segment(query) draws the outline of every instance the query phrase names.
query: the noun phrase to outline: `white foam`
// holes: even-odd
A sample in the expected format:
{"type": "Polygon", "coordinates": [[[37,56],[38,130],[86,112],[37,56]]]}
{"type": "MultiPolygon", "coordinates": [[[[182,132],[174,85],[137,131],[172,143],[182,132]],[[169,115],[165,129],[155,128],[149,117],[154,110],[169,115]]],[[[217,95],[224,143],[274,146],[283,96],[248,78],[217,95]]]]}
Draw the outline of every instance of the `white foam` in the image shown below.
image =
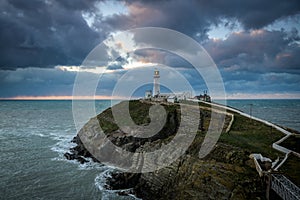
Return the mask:
{"type": "Polygon", "coordinates": [[[70,149],[76,146],[78,144],[71,142],[73,136],[68,136],[64,137],[57,137],[58,141],[51,147],[51,150],[58,153],[58,156],[52,159],[54,161],[64,161],[69,163],[76,164],[78,168],[78,170],[83,170],[102,169],[103,167],[103,165],[99,163],[93,161],[92,158],[83,158],[90,161],[82,164],[76,160],[69,160],[65,158],[64,154],[67,152],[71,153],[70,152],[70,149]]]}
{"type": "Polygon", "coordinates": [[[57,157],[50,159],[53,161],[60,161],[67,162],[72,164],[77,165],[79,164],[77,160],[67,160],[66,158],[62,157],[57,157]]]}
{"type": "Polygon", "coordinates": [[[109,178],[111,178],[111,172],[114,170],[112,169],[108,168],[102,172],[98,175],[96,177],[94,181],[95,181],[95,186],[101,191],[107,190],[105,188],[106,183],[106,179],[109,178]]]}
{"type": "Polygon", "coordinates": [[[47,136],[41,133],[37,133],[39,134],[35,134],[41,137],[47,137],[47,136]]]}
{"type": "Polygon", "coordinates": [[[93,161],[92,158],[83,158],[85,159],[89,161],[90,162],[88,162],[78,165],[78,169],[81,170],[86,170],[99,169],[103,169],[103,166],[105,166],[101,164],[93,161]]]}
{"type": "Polygon", "coordinates": [[[114,190],[110,190],[105,188],[106,184],[106,180],[109,178],[112,178],[111,173],[116,169],[109,167],[106,166],[106,170],[105,170],[98,175],[96,177],[94,181],[95,181],[95,185],[102,193],[102,200],[112,199],[113,198],[117,196],[118,197],[124,197],[122,198],[127,199],[142,200],[131,194],[130,194],[127,196],[122,196],[117,193],[122,192],[126,192],[134,190],[132,188],[126,189],[114,190]]]}

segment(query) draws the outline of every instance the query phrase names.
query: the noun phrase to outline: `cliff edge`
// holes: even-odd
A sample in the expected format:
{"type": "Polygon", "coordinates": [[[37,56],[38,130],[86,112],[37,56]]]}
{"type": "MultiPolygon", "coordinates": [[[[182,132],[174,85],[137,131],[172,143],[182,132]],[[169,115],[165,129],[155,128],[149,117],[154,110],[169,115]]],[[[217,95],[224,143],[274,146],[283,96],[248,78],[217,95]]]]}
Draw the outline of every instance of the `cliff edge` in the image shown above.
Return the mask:
{"type": "MultiPolygon", "coordinates": [[[[281,155],[271,149],[271,143],[282,137],[281,133],[265,125],[255,121],[251,121],[245,117],[231,113],[235,117],[233,121],[230,115],[224,114],[225,124],[219,140],[210,153],[205,158],[200,159],[198,155],[201,146],[208,129],[211,115],[211,111],[209,107],[200,103],[198,107],[201,116],[200,121],[196,122],[198,127],[197,133],[193,141],[184,154],[167,167],[152,172],[144,173],[130,173],[119,171],[113,172],[111,176],[107,181],[107,188],[112,189],[125,189],[132,188],[131,192],[138,197],[145,199],[251,199],[260,198],[264,199],[265,195],[265,191],[264,184],[256,172],[253,162],[249,157],[250,153],[257,152],[261,152],[265,155],[273,159],[281,155]],[[229,132],[225,131],[230,124],[231,127],[229,132]]],[[[181,119],[180,106],[176,104],[169,104],[163,103],[166,113],[166,122],[161,130],[155,135],[149,138],[137,138],[129,135],[117,126],[112,115],[112,109],[109,108],[90,120],[80,131],[77,136],[72,140],[78,145],[70,150],[72,152],[64,154],[67,159],[76,159],[82,163],[87,162],[86,157],[90,157],[97,162],[97,159],[93,156],[95,152],[89,152],[82,142],[82,135],[88,131],[93,129],[93,138],[102,131],[109,140],[115,145],[129,152],[151,152],[170,142],[176,134],[181,119]],[[95,124],[100,124],[101,129],[95,129],[95,124]]],[[[149,110],[153,102],[135,100],[129,102],[130,114],[132,118],[137,125],[146,125],[150,123],[149,110]]],[[[99,152],[104,154],[108,152],[101,152],[101,147],[98,147],[99,152]]],[[[114,157],[113,153],[110,157],[114,157]]]]}

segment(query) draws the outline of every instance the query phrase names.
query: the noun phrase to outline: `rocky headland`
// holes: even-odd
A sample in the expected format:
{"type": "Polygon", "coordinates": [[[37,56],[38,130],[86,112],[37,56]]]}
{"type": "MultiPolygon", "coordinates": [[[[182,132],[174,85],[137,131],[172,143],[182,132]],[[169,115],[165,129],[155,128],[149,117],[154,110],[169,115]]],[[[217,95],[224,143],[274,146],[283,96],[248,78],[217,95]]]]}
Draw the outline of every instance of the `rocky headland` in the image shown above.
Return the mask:
{"type": "MultiPolygon", "coordinates": [[[[272,159],[283,156],[283,155],[271,148],[272,143],[276,141],[283,136],[280,132],[264,124],[237,114],[231,111],[229,115],[224,114],[225,124],[222,130],[221,136],[211,152],[205,158],[199,159],[199,151],[207,131],[210,122],[211,110],[209,106],[200,103],[197,107],[200,112],[200,119],[197,123],[198,129],[197,133],[193,141],[184,154],[167,167],[152,172],[144,173],[131,173],[119,171],[113,172],[107,182],[106,188],[115,190],[118,189],[127,189],[131,193],[143,199],[265,199],[265,186],[263,181],[259,176],[255,169],[254,162],[249,158],[249,154],[258,152],[272,159]]],[[[72,140],[78,145],[65,154],[66,159],[76,159],[81,163],[88,162],[87,157],[92,158],[95,163],[99,161],[93,156],[97,152],[89,152],[82,141],[86,139],[83,135],[86,135],[87,131],[93,130],[92,133],[87,133],[95,138],[103,131],[107,139],[117,146],[129,152],[151,152],[172,140],[177,131],[180,124],[180,107],[176,104],[167,104],[163,103],[166,113],[166,122],[161,130],[154,136],[147,138],[137,138],[129,135],[117,126],[112,115],[112,109],[109,108],[90,120],[72,140]],[[101,129],[95,128],[95,124],[100,124],[101,129]]],[[[129,101],[130,109],[130,115],[136,124],[145,126],[150,123],[149,110],[153,103],[139,100],[129,101]]],[[[97,150],[103,154],[108,152],[101,152],[101,145],[97,150]]],[[[128,192],[121,192],[120,195],[126,195],[128,192]]],[[[114,157],[113,153],[110,157],[114,157]]]]}

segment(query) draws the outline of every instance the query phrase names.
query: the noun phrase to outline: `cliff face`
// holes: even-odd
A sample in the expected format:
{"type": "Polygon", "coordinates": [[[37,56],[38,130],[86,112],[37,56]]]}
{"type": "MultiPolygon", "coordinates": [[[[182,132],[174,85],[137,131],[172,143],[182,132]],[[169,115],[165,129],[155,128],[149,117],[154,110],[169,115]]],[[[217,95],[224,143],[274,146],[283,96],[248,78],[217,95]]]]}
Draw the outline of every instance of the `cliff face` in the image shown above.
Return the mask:
{"type": "MultiPolygon", "coordinates": [[[[251,199],[264,196],[264,189],[251,161],[248,157],[249,151],[224,143],[218,142],[213,151],[203,159],[199,159],[198,153],[207,129],[208,120],[210,119],[210,114],[209,110],[201,110],[202,122],[199,122],[199,130],[194,140],[185,153],[169,166],[153,172],[145,173],[133,173],[115,172],[107,182],[107,187],[113,189],[121,189],[134,188],[133,193],[137,196],[143,199],[251,199]]],[[[72,153],[66,153],[67,159],[77,159],[81,162],[85,162],[84,157],[93,157],[94,152],[89,152],[83,144],[81,135],[87,131],[94,130],[91,134],[96,138],[98,129],[95,130],[95,122],[99,122],[104,133],[111,142],[127,151],[134,152],[148,152],[158,148],[172,140],[177,130],[180,123],[180,111],[176,105],[164,105],[167,115],[167,119],[165,125],[159,133],[149,138],[137,138],[129,136],[118,128],[114,122],[110,108],[88,122],[73,140],[78,145],[70,151],[72,153]]],[[[151,105],[150,103],[137,101],[132,101],[130,104],[130,114],[136,124],[145,125],[149,123],[148,111],[151,105]]]]}

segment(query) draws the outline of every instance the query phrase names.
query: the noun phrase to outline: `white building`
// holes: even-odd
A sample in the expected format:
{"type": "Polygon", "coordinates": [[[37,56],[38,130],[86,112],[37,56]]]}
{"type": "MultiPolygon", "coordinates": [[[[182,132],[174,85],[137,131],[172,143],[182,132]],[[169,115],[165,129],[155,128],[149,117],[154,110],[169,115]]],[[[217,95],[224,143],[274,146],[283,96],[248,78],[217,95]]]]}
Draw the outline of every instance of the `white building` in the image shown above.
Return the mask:
{"type": "Polygon", "coordinates": [[[145,94],[145,98],[148,99],[150,99],[152,96],[152,91],[150,90],[146,90],[145,94]]]}
{"type": "Polygon", "coordinates": [[[175,103],[179,101],[191,99],[193,98],[193,96],[191,92],[172,93],[160,93],[160,85],[159,81],[160,77],[159,71],[156,69],[155,69],[153,78],[153,94],[151,90],[147,90],[145,93],[145,99],[150,99],[153,101],[165,101],[175,103]]]}
{"type": "Polygon", "coordinates": [[[160,78],[159,71],[156,69],[155,68],[154,74],[154,78],[153,93],[153,97],[158,96],[160,94],[160,90],[159,79],[160,78]]]}
{"type": "Polygon", "coordinates": [[[193,96],[191,92],[184,92],[180,93],[163,93],[159,94],[158,98],[159,97],[163,99],[166,99],[168,102],[175,103],[179,101],[191,99],[193,98],[193,96]]]}

